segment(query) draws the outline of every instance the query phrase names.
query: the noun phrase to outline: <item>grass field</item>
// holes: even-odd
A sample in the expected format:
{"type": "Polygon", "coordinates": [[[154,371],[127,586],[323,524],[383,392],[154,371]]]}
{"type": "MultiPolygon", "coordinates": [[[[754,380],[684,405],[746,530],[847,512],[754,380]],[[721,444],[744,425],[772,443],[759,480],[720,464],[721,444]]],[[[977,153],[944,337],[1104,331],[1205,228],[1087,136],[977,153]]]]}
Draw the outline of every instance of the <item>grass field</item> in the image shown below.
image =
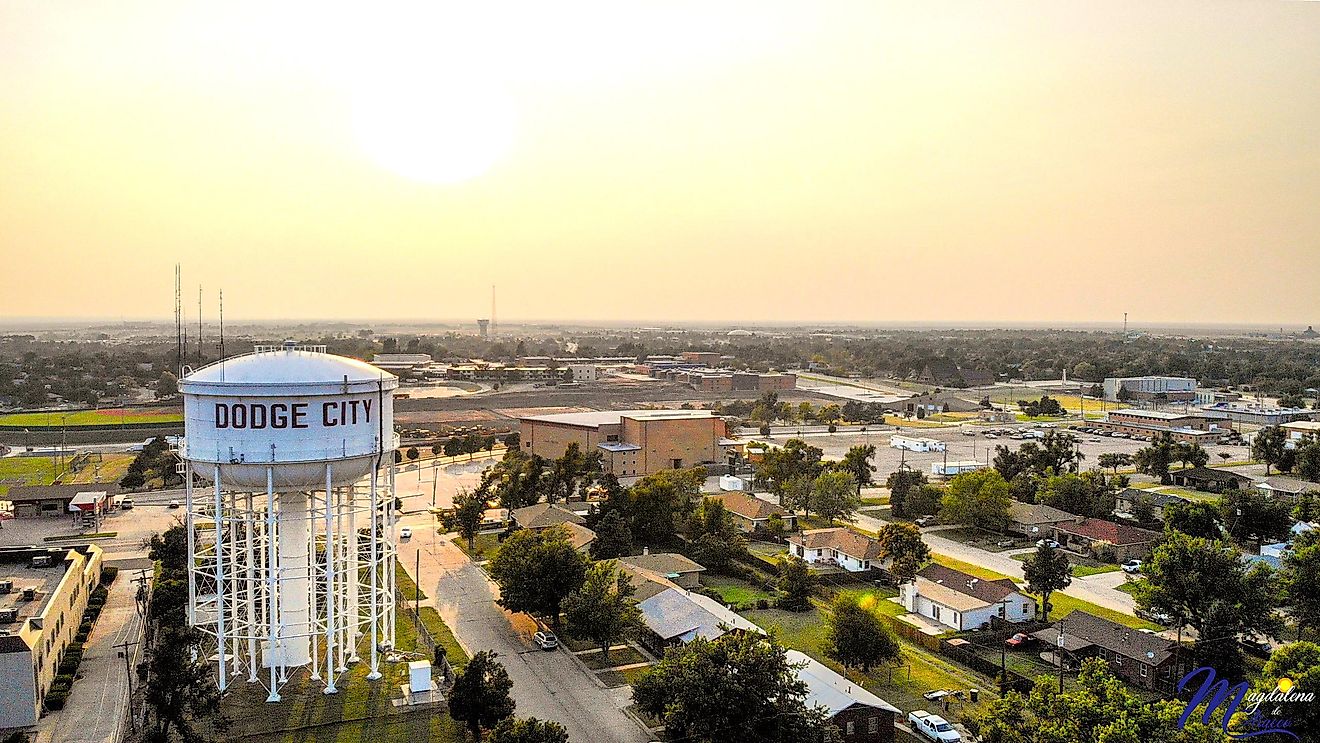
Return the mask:
{"type": "Polygon", "coordinates": [[[613,648],[607,657],[599,652],[591,652],[583,653],[577,656],[585,665],[594,670],[599,670],[638,663],[647,662],[647,658],[634,648],[630,646],[626,648],[613,648]]]}
{"type": "Polygon", "coordinates": [[[411,601],[417,598],[424,600],[428,598],[427,594],[422,590],[418,596],[419,591],[418,587],[405,568],[402,562],[396,562],[395,566],[396,586],[399,594],[411,601]]]}
{"type": "MultiPolygon", "coordinates": [[[[1115,564],[1092,564],[1072,562],[1072,577],[1083,577],[1116,571],[1121,568],[1115,564]]],[[[1033,553],[1012,555],[1011,558],[1020,562],[1024,562],[1031,557],[1033,553]]]]}
{"type": "Polygon", "coordinates": [[[936,563],[985,580],[1011,579],[1010,576],[938,553],[933,553],[932,558],[936,563]]]}
{"type": "Polygon", "coordinates": [[[141,424],[161,424],[182,423],[183,419],[182,411],[177,409],[104,409],[97,410],[14,413],[0,415],[0,426],[21,426],[29,428],[55,428],[66,427],[141,424]]]}
{"type": "Polygon", "coordinates": [[[498,536],[492,533],[484,533],[476,535],[473,541],[473,548],[469,549],[467,540],[461,537],[455,536],[452,541],[461,550],[474,560],[478,562],[488,560],[493,557],[500,544],[498,536]]]}
{"type": "Polygon", "coordinates": [[[715,575],[704,575],[701,582],[705,586],[719,592],[725,604],[741,605],[752,603],[762,599],[769,600],[773,599],[773,594],[741,579],[715,575]]]}
{"type": "MultiPolygon", "coordinates": [[[[448,717],[444,705],[401,714],[390,702],[399,695],[399,685],[407,682],[407,662],[381,663],[382,679],[376,682],[367,681],[369,648],[365,642],[359,651],[364,660],[342,676],[335,695],[323,695],[321,684],[309,680],[307,669],[298,670],[281,691],[282,703],[266,704],[266,689],[260,684],[235,683],[222,702],[222,710],[230,720],[229,729],[214,737],[229,741],[252,741],[256,743],[345,743],[349,741],[369,741],[387,743],[425,740],[440,743],[455,743],[466,740],[461,726],[448,717]]],[[[400,611],[396,623],[397,648],[406,653],[415,653],[418,647],[417,637],[404,612],[400,611]]]]}
{"type": "Polygon", "coordinates": [[[903,657],[897,666],[874,669],[868,674],[846,669],[824,655],[826,626],[819,608],[810,611],[795,613],[775,609],[744,612],[744,616],[766,629],[774,631],[786,646],[804,652],[901,709],[908,710],[923,708],[930,705],[920,694],[933,689],[950,688],[956,689],[985,688],[988,681],[974,673],[901,638],[903,657]]]}
{"type": "Polygon", "coordinates": [[[1121,585],[1116,587],[1115,589],[1131,595],[1135,595],[1136,589],[1144,582],[1144,578],[1140,580],[1130,580],[1121,585]]]}
{"type": "Polygon", "coordinates": [[[650,666],[639,666],[621,671],[602,671],[597,674],[598,678],[609,688],[615,688],[627,685],[635,684],[638,679],[650,670],[650,666]]]}
{"type": "Polygon", "coordinates": [[[30,457],[24,456],[0,458],[0,496],[4,495],[11,485],[44,485],[53,483],[58,473],[61,482],[70,483],[116,482],[125,474],[134,457],[130,454],[103,454],[100,464],[90,464],[77,472],[69,472],[67,468],[69,459],[65,458],[62,463],[54,457],[30,457]],[[61,464],[67,469],[59,469],[61,464]]]}

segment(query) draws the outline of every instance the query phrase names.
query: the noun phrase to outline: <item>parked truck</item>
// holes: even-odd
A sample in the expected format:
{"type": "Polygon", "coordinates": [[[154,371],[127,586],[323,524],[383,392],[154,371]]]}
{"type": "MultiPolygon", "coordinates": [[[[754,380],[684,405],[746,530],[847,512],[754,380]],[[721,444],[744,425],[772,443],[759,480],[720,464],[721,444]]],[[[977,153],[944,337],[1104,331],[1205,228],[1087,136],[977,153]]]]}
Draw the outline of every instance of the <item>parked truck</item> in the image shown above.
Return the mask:
{"type": "Polygon", "coordinates": [[[918,710],[909,713],[908,720],[914,731],[921,736],[929,740],[939,743],[960,743],[961,739],[960,735],[951,724],[941,717],[922,710],[918,710]]]}

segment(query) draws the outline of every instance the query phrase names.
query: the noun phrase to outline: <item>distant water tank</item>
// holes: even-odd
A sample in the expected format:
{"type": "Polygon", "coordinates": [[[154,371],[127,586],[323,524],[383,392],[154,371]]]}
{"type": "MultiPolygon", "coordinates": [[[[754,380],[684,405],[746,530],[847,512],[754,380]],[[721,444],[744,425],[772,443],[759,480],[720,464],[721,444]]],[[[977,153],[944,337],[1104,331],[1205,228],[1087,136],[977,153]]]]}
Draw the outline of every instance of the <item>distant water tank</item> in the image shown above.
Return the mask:
{"type": "Polygon", "coordinates": [[[278,346],[258,346],[255,352],[211,364],[183,377],[179,386],[184,398],[186,438],[180,449],[181,458],[191,461],[195,474],[210,481],[217,463],[226,486],[266,489],[268,465],[274,464],[275,490],[306,490],[325,486],[326,463],[333,463],[334,485],[350,484],[370,472],[375,455],[395,449],[397,442],[393,429],[393,391],[398,385],[398,378],[363,361],[326,353],[323,346],[299,346],[289,342],[278,346]]]}

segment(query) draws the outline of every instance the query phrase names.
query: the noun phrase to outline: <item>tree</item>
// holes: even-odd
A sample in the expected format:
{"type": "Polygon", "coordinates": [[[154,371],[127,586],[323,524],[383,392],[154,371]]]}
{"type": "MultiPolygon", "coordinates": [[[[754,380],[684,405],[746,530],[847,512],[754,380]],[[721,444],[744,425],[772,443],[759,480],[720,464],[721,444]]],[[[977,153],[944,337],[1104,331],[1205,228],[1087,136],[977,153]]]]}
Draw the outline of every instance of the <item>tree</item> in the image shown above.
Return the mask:
{"type": "Polygon", "coordinates": [[[814,480],[824,467],[821,460],[823,452],[820,448],[808,445],[803,439],[794,438],[788,440],[783,447],[766,450],[757,468],[757,478],[768,485],[772,493],[782,496],[786,483],[796,478],[805,476],[814,480]]]}
{"type": "Polygon", "coordinates": [[[1279,397],[1277,401],[1277,405],[1282,408],[1305,408],[1305,401],[1300,395],[1294,394],[1286,394],[1279,397]]]}
{"type": "Polygon", "coordinates": [[[581,586],[586,574],[588,558],[572,546],[565,530],[558,526],[535,531],[524,529],[517,530],[505,540],[489,563],[490,575],[500,588],[500,605],[514,612],[526,612],[547,617],[558,628],[561,602],[581,586]]]}
{"type": "Polygon", "coordinates": [[[595,524],[593,528],[597,537],[590,543],[590,551],[593,558],[598,560],[611,559],[631,554],[633,545],[632,534],[624,517],[615,509],[604,514],[595,524]]]}
{"type": "Polygon", "coordinates": [[[1305,636],[1306,631],[1320,629],[1320,544],[1310,543],[1285,553],[1283,560],[1283,569],[1280,580],[1289,608],[1291,617],[1297,624],[1298,638],[1305,636]]]}
{"type": "Polygon", "coordinates": [[[175,396],[179,393],[178,382],[178,378],[171,372],[165,370],[160,376],[155,389],[155,395],[158,399],[175,396]]]}
{"type": "Polygon", "coordinates": [[[632,598],[634,590],[628,575],[618,570],[617,564],[612,561],[596,562],[588,568],[582,586],[564,599],[564,610],[572,634],[577,638],[594,640],[601,648],[603,658],[608,659],[609,647],[640,622],[640,613],[632,598]]]}
{"type": "Polygon", "coordinates": [[[711,498],[704,500],[697,510],[693,512],[689,525],[689,534],[698,562],[715,572],[727,572],[733,559],[746,554],[746,540],[735,525],[731,515],[721,501],[711,498]]]}
{"type": "Polygon", "coordinates": [[[850,519],[861,505],[860,496],[855,488],[852,476],[846,472],[828,471],[820,474],[813,483],[811,501],[813,509],[831,524],[838,519],[850,519]]]}
{"type": "Polygon", "coordinates": [[[406,456],[410,461],[414,461],[419,458],[420,454],[418,447],[414,446],[409,446],[406,451],[406,456]]]}
{"type": "Polygon", "coordinates": [[[891,495],[890,501],[891,511],[895,517],[907,517],[906,502],[907,495],[914,488],[927,483],[926,475],[917,470],[904,468],[891,473],[888,477],[886,483],[891,495]]]}
{"type": "Polygon", "coordinates": [[[998,699],[992,699],[963,713],[963,721],[973,733],[986,743],[1176,743],[1225,743],[1230,740],[1221,727],[1203,724],[1197,716],[1180,728],[1179,722],[1187,703],[1178,699],[1147,702],[1121,680],[1112,674],[1107,663],[1097,657],[1084,660],[1076,684],[1061,692],[1048,676],[1040,678],[1027,697],[1012,691],[998,699]]]}
{"type": "Polygon", "coordinates": [[[911,578],[926,563],[930,560],[930,550],[922,539],[920,531],[914,525],[906,523],[887,523],[877,534],[881,558],[890,561],[890,572],[900,577],[911,578]]]}
{"type": "Polygon", "coordinates": [[[827,629],[824,652],[847,667],[859,667],[865,672],[878,663],[897,660],[900,654],[900,645],[892,630],[885,624],[872,605],[862,606],[862,600],[872,604],[875,600],[873,596],[864,597],[861,601],[852,593],[840,592],[831,603],[826,616],[827,629]]]}
{"type": "Polygon", "coordinates": [[[1251,445],[1251,455],[1253,459],[1263,462],[1266,466],[1266,475],[1270,475],[1271,467],[1284,461],[1288,453],[1286,445],[1288,437],[1287,433],[1281,426],[1269,426],[1261,429],[1256,433],[1251,445]]]}
{"type": "Polygon", "coordinates": [[[874,483],[873,473],[877,470],[870,462],[876,454],[876,447],[868,444],[851,447],[844,456],[840,463],[840,469],[850,474],[855,482],[859,496],[862,489],[874,483]]]}
{"type": "Polygon", "coordinates": [[[1069,473],[1047,476],[1040,483],[1036,496],[1037,502],[1078,515],[1093,517],[1104,517],[1112,513],[1115,505],[1115,494],[1103,474],[1093,470],[1081,474],[1069,473]]]}
{"type": "Polygon", "coordinates": [[[1275,612],[1276,582],[1269,568],[1260,564],[1248,569],[1238,558],[1237,550],[1225,543],[1169,532],[1164,543],[1156,547],[1150,559],[1143,566],[1145,580],[1138,584],[1134,594],[1139,607],[1169,615],[1174,624],[1192,626],[1205,641],[1197,641],[1194,654],[1201,665],[1209,665],[1225,676],[1232,678],[1241,672],[1241,659],[1236,643],[1220,641],[1225,637],[1234,637],[1255,632],[1274,635],[1281,623],[1275,612]]]}
{"type": "Polygon", "coordinates": [[[1072,567],[1066,555],[1052,546],[1047,541],[1038,546],[1036,552],[1030,555],[1024,562],[1023,569],[1028,591],[1041,596],[1042,621],[1049,621],[1050,604],[1049,599],[1053,592],[1067,588],[1072,582],[1072,567]]]}
{"type": "MultiPolygon", "coordinates": [[[[1320,687],[1320,645],[1310,642],[1298,642],[1275,649],[1262,671],[1260,681],[1255,690],[1268,693],[1279,689],[1279,679],[1288,678],[1296,689],[1303,692],[1311,692],[1320,687]]],[[[1320,729],[1320,706],[1313,703],[1287,704],[1285,714],[1292,724],[1291,731],[1303,740],[1315,740],[1320,729]]]]}
{"type": "Polygon", "coordinates": [[[664,723],[668,738],[696,743],[723,743],[727,741],[759,741],[769,743],[791,743],[820,739],[826,722],[823,709],[806,707],[807,685],[798,678],[784,648],[773,638],[751,633],[729,633],[715,640],[696,639],[685,645],[672,648],[634,684],[633,699],[642,712],[664,723]]]}
{"type": "Polygon", "coordinates": [[[1108,452],[1099,455],[1097,462],[1100,467],[1111,469],[1116,476],[1118,468],[1132,465],[1133,461],[1132,455],[1120,452],[1108,452]]]}
{"type": "Polygon", "coordinates": [[[906,512],[908,517],[917,517],[927,515],[934,515],[939,513],[945,492],[945,488],[935,484],[926,483],[921,485],[909,493],[906,504],[906,512]]]}
{"type": "MultiPolygon", "coordinates": [[[[145,692],[153,741],[168,741],[174,739],[175,733],[183,741],[202,740],[194,725],[200,720],[219,714],[220,693],[214,682],[209,664],[205,662],[201,632],[180,619],[176,623],[162,621],[157,617],[147,660],[148,674],[145,692]]],[[[216,726],[223,728],[225,723],[221,717],[216,726]]]]}
{"type": "Polygon", "coordinates": [[[473,549],[475,536],[480,531],[480,527],[487,505],[485,495],[465,489],[460,489],[453,499],[453,508],[442,517],[442,524],[447,531],[454,531],[467,541],[469,550],[473,549]]]}
{"type": "Polygon", "coordinates": [[[1153,497],[1148,494],[1143,493],[1136,497],[1133,503],[1131,512],[1134,519],[1144,525],[1149,525],[1153,524],[1157,521],[1155,513],[1155,505],[1153,497]]]}
{"type": "Polygon", "coordinates": [[[512,681],[503,665],[496,660],[498,654],[494,651],[481,651],[471,658],[457,675],[448,695],[449,714],[453,719],[464,724],[473,737],[480,739],[482,730],[488,730],[514,714],[516,703],[510,696],[512,681]]]}
{"type": "Polygon", "coordinates": [[[1284,500],[1260,493],[1253,490],[1231,489],[1224,493],[1220,502],[1221,519],[1227,528],[1230,537],[1241,540],[1255,540],[1259,545],[1286,538],[1293,523],[1291,505],[1284,500]]]}
{"type": "Polygon", "coordinates": [[[1193,501],[1191,502],[1173,502],[1164,507],[1163,516],[1166,529],[1197,537],[1209,539],[1219,539],[1223,534],[1218,520],[1220,512],[1216,504],[1205,501],[1193,501]]]}
{"type": "Polygon", "coordinates": [[[509,717],[500,721],[486,738],[487,743],[568,743],[569,739],[566,729],[561,725],[552,721],[543,721],[534,717],[519,719],[509,717]]]}
{"type": "Polygon", "coordinates": [[[1175,460],[1174,442],[1168,433],[1162,433],[1153,440],[1151,444],[1138,450],[1132,457],[1138,471],[1153,477],[1158,477],[1163,484],[1169,484],[1171,480],[1169,473],[1171,463],[1175,460]]]}
{"type": "Polygon", "coordinates": [[[809,515],[812,508],[812,488],[815,481],[811,477],[804,475],[795,477],[784,483],[780,497],[780,505],[789,512],[801,512],[805,515],[809,515]]]}
{"type": "Polygon", "coordinates": [[[676,519],[690,514],[697,504],[706,475],[705,467],[697,467],[687,470],[666,470],[648,475],[637,481],[628,491],[630,527],[635,538],[643,543],[651,544],[671,542],[676,538],[676,519]]]}
{"type": "Polygon", "coordinates": [[[510,450],[515,450],[519,448],[521,443],[520,432],[515,431],[506,435],[502,438],[502,442],[505,447],[510,450]]]}
{"type": "Polygon", "coordinates": [[[948,482],[941,505],[941,521],[1002,531],[1008,523],[1008,510],[1011,504],[1008,485],[998,471],[989,468],[957,475],[948,482]]]}
{"type": "Polygon", "coordinates": [[[1205,466],[1209,460],[1209,454],[1199,443],[1191,442],[1178,442],[1174,447],[1174,456],[1181,463],[1184,468],[1188,466],[1205,466]]]}
{"type": "Polygon", "coordinates": [[[784,594],[777,602],[778,608],[794,611],[804,611],[810,608],[810,597],[817,582],[816,578],[805,561],[792,555],[787,555],[780,560],[779,578],[776,587],[784,594]]]}
{"type": "Polygon", "coordinates": [[[1297,442],[1292,452],[1294,462],[1292,468],[1298,476],[1312,482],[1320,481],[1320,439],[1307,435],[1297,442]]]}

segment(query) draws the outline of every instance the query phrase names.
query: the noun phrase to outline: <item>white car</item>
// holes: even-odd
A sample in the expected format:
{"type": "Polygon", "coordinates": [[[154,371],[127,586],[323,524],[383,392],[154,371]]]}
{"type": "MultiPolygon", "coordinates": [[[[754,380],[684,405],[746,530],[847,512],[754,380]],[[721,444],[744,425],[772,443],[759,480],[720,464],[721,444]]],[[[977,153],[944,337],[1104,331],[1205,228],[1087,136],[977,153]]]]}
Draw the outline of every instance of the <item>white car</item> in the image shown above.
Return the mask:
{"type": "Polygon", "coordinates": [[[1140,573],[1143,565],[1142,561],[1137,559],[1131,559],[1121,564],[1121,568],[1124,572],[1132,574],[1140,573]]]}
{"type": "Polygon", "coordinates": [[[555,650],[559,645],[558,639],[552,632],[546,631],[539,631],[534,634],[533,639],[536,645],[543,650],[555,650]]]}
{"type": "Polygon", "coordinates": [[[400,532],[400,539],[409,539],[412,535],[412,529],[409,527],[403,527],[400,532]]]}
{"type": "Polygon", "coordinates": [[[1057,549],[1060,547],[1060,544],[1056,541],[1052,539],[1041,539],[1036,542],[1036,547],[1049,546],[1050,548],[1057,549]]]}
{"type": "Polygon", "coordinates": [[[922,710],[918,710],[909,714],[908,719],[914,731],[926,739],[940,743],[960,743],[961,736],[948,721],[941,717],[922,710]]]}

